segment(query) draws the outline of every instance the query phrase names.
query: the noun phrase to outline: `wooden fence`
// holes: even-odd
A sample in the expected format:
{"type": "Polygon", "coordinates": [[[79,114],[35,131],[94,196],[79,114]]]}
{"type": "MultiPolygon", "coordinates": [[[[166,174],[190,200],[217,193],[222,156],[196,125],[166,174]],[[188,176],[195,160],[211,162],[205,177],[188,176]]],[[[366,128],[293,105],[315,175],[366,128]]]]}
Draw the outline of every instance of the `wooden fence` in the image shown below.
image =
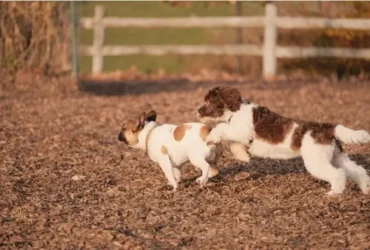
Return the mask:
{"type": "Polygon", "coordinates": [[[281,46],[277,46],[277,29],[319,29],[328,28],[362,30],[370,30],[370,19],[339,19],[317,18],[285,17],[278,17],[276,6],[272,3],[267,3],[265,9],[265,16],[259,17],[195,17],[173,18],[128,18],[104,17],[104,7],[98,4],[95,8],[95,14],[94,18],[81,18],[81,26],[86,29],[93,29],[93,46],[81,46],[80,50],[83,55],[93,56],[92,71],[93,74],[101,73],[103,69],[104,56],[115,56],[137,54],[158,55],[175,54],[188,55],[193,54],[202,55],[206,54],[219,55],[238,55],[263,56],[263,77],[267,80],[273,80],[277,72],[277,58],[297,58],[320,57],[330,57],[353,58],[370,59],[370,49],[332,48],[281,46]],[[264,45],[258,45],[147,45],[115,46],[104,45],[105,31],[106,27],[126,28],[130,27],[143,28],[156,28],[160,27],[183,28],[190,28],[199,27],[208,28],[231,27],[264,27],[264,45]]]}

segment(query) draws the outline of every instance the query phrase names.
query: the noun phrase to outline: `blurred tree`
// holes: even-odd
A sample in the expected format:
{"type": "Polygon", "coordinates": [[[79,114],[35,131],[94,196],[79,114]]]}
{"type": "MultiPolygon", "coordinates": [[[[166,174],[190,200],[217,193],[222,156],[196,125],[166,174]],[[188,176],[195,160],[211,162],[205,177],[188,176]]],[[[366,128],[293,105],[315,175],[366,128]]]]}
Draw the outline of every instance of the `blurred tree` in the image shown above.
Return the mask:
{"type": "Polygon", "coordinates": [[[69,68],[70,45],[69,18],[68,2],[0,2],[0,67],[13,71],[29,68],[38,69],[46,73],[51,71],[56,72],[66,70],[69,68]]]}
{"type": "MultiPolygon", "coordinates": [[[[293,46],[307,46],[330,47],[368,48],[370,48],[370,32],[344,29],[313,29],[308,30],[279,30],[279,44],[293,46]]],[[[296,16],[338,18],[370,18],[370,2],[335,2],[321,1],[319,2],[309,2],[285,3],[281,2],[277,3],[279,11],[279,15],[290,16],[296,16]]],[[[335,74],[338,79],[350,76],[357,76],[367,74],[370,68],[370,62],[365,60],[355,59],[327,58],[313,58],[311,59],[306,59],[284,60],[281,64],[283,69],[288,70],[301,70],[312,73],[314,75],[330,75],[335,74]]]]}

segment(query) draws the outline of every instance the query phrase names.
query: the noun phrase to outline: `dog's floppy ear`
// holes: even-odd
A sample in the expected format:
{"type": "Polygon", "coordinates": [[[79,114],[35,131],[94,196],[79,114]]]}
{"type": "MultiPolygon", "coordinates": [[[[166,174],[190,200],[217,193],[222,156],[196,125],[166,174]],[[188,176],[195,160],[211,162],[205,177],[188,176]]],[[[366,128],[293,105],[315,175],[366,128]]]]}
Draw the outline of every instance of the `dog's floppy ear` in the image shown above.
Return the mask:
{"type": "Polygon", "coordinates": [[[207,94],[205,95],[204,100],[205,101],[207,102],[208,101],[211,99],[219,98],[220,93],[222,88],[221,86],[216,86],[218,87],[214,87],[214,88],[209,90],[207,94]]]}
{"type": "Polygon", "coordinates": [[[220,92],[222,100],[229,110],[233,112],[239,110],[242,103],[242,99],[240,91],[238,89],[227,87],[223,87],[220,92]]]}
{"type": "Polygon", "coordinates": [[[134,127],[134,131],[137,131],[143,129],[145,125],[146,114],[144,111],[137,119],[134,127]]]}
{"type": "Polygon", "coordinates": [[[150,110],[146,116],[146,121],[149,122],[154,121],[155,123],[157,116],[157,115],[156,111],[152,110],[151,111],[150,110]]]}

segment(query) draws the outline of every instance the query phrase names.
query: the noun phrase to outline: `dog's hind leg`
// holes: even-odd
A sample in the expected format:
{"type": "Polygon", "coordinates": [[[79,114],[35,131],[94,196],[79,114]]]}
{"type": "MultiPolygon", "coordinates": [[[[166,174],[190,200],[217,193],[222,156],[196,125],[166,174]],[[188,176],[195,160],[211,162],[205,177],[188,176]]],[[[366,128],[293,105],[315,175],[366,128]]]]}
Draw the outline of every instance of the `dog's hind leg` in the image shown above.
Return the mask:
{"type": "Polygon", "coordinates": [[[334,154],[333,160],[333,164],[338,167],[344,169],[348,177],[356,183],[364,194],[368,194],[370,189],[370,178],[365,169],[361,166],[356,164],[356,162],[352,161],[345,152],[336,151],[334,154]]]}
{"type": "Polygon", "coordinates": [[[166,177],[167,178],[170,185],[173,186],[174,191],[176,191],[178,184],[175,177],[174,168],[172,163],[168,155],[164,155],[159,162],[159,164],[166,177]]]}
{"type": "Polygon", "coordinates": [[[306,134],[302,142],[301,152],[304,163],[307,171],[315,177],[322,180],[329,182],[331,185],[331,191],[327,193],[330,195],[336,194],[340,194],[344,192],[346,181],[346,175],[345,171],[341,168],[335,168],[331,163],[333,155],[335,148],[334,144],[329,145],[317,144],[312,137],[308,134],[306,134]]]}

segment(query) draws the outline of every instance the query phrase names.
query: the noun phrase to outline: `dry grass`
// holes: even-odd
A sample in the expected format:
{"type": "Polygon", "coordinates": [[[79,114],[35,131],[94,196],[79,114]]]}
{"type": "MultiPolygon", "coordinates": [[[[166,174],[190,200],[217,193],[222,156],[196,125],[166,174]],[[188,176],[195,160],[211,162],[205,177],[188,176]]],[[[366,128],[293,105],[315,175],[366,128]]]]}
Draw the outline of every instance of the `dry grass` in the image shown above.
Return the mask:
{"type": "MultiPolygon", "coordinates": [[[[4,118],[0,122],[0,248],[15,249],[23,248],[48,249],[271,249],[368,249],[370,240],[370,199],[359,191],[353,182],[349,182],[343,196],[329,197],[325,194],[330,187],[327,183],[316,180],[306,172],[301,159],[285,161],[254,158],[248,164],[239,162],[226,153],[220,161],[220,176],[209,182],[203,190],[194,181],[200,173],[192,166],[184,166],[184,174],[178,192],[174,193],[165,186],[167,182],[160,168],[146,157],[143,151],[132,150],[118,142],[117,135],[124,119],[136,115],[143,110],[156,109],[159,123],[181,123],[195,120],[194,109],[202,102],[204,95],[210,87],[223,84],[239,88],[245,97],[287,116],[303,119],[341,123],[353,128],[370,130],[370,118],[367,114],[370,107],[370,84],[330,84],[322,82],[281,82],[274,84],[247,81],[238,84],[216,79],[207,83],[193,83],[185,79],[166,80],[166,77],[142,80],[132,73],[133,76],[120,77],[115,87],[120,87],[122,92],[114,97],[101,90],[103,84],[93,92],[85,93],[76,91],[68,80],[41,76],[33,79],[30,75],[17,75],[14,79],[14,84],[19,90],[7,90],[0,94],[0,111],[4,118]],[[29,86],[33,81],[45,87],[23,91],[22,84],[29,86]]],[[[351,157],[368,170],[370,169],[370,144],[359,146],[345,146],[351,157]]],[[[5,85],[3,77],[0,83],[5,85]]]]}
{"type": "Polygon", "coordinates": [[[67,69],[67,64],[69,60],[69,33],[69,18],[68,3],[64,2],[0,2],[0,56],[1,54],[0,67],[14,71],[22,69],[37,69],[47,73],[51,71],[56,72],[67,69]]]}

